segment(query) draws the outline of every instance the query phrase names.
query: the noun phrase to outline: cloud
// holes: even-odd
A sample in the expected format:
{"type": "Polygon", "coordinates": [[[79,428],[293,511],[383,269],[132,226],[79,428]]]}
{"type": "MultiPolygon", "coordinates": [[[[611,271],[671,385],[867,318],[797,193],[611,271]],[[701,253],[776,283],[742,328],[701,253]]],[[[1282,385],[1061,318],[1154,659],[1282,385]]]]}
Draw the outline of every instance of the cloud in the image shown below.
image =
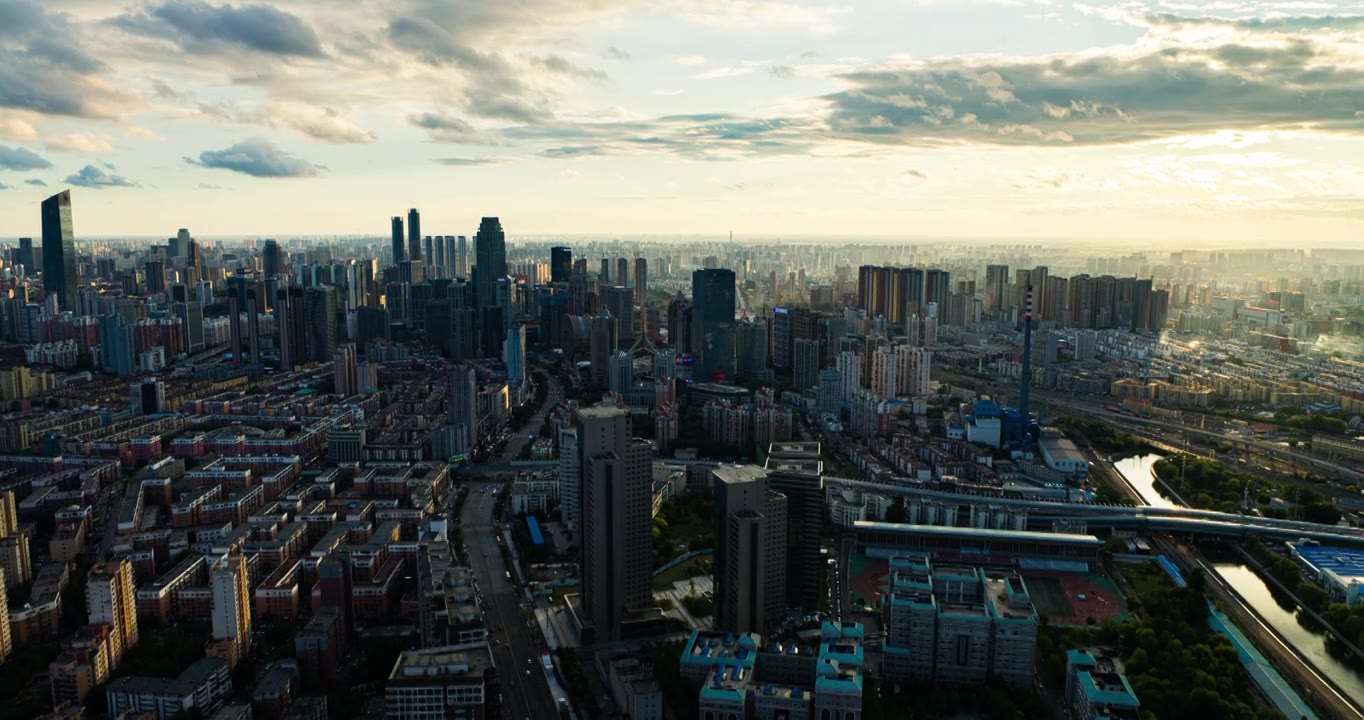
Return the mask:
{"type": "Polygon", "coordinates": [[[317,34],[297,16],[266,5],[217,6],[198,0],[173,0],[116,18],[115,24],[129,32],[173,41],[187,52],[200,53],[207,51],[246,50],[279,56],[320,57],[324,54],[317,34]]]}
{"type": "Polygon", "coordinates": [[[51,150],[87,154],[106,154],[114,151],[112,140],[108,136],[100,133],[84,132],[49,136],[44,140],[46,147],[51,150]]]}
{"type": "Polygon", "coordinates": [[[532,58],[533,63],[549,71],[597,82],[605,82],[608,78],[605,72],[594,68],[587,68],[576,65],[559,55],[552,54],[546,56],[532,58]]]}
{"type": "MultiPolygon", "coordinates": [[[[82,34],[66,14],[46,11],[45,6],[31,0],[6,0],[0,4],[0,108],[9,108],[46,115],[60,115],[90,118],[114,118],[141,105],[136,96],[104,78],[109,67],[85,47],[82,34]]],[[[8,136],[25,135],[24,122],[11,119],[0,124],[8,136]]]]}
{"type": "Polygon", "coordinates": [[[1354,115],[1364,104],[1364,73],[1358,64],[1324,62],[1312,45],[1294,40],[1262,43],[1250,51],[1233,44],[1157,48],[1125,54],[1059,56],[1020,60],[980,59],[946,60],[846,73],[841,76],[849,87],[825,97],[828,107],[827,122],[836,136],[874,143],[910,145],[962,144],[1074,146],[1141,142],[1228,129],[1255,130],[1296,128],[1357,133],[1364,131],[1364,119],[1354,115]]]}
{"type": "Polygon", "coordinates": [[[898,175],[905,177],[911,177],[921,179],[927,179],[928,177],[924,172],[916,169],[908,169],[899,172],[898,175]]]}
{"type": "Polygon", "coordinates": [[[632,57],[628,52],[620,48],[613,46],[609,46],[605,51],[605,57],[612,60],[621,61],[630,61],[632,57]]]}
{"type": "Polygon", "coordinates": [[[329,107],[320,107],[285,101],[267,101],[264,105],[248,109],[231,102],[203,103],[199,104],[199,112],[204,115],[243,124],[290,129],[317,140],[332,143],[369,143],[375,139],[374,135],[360,127],[342,115],[339,110],[329,107]]]}
{"type": "Polygon", "coordinates": [[[44,181],[37,178],[32,178],[24,180],[25,184],[32,186],[42,187],[46,187],[49,185],[44,181]]]}
{"type": "Polygon", "coordinates": [[[0,145],[0,170],[23,170],[46,169],[52,166],[49,161],[24,147],[11,147],[0,145]]]}
{"type": "Polygon", "coordinates": [[[228,170],[256,177],[269,178],[296,177],[312,177],[321,173],[325,168],[286,152],[264,139],[255,138],[241,141],[224,150],[201,152],[197,160],[186,158],[186,162],[204,167],[228,170]]]}
{"type": "Polygon", "coordinates": [[[436,158],[435,162],[443,165],[456,167],[477,166],[498,164],[502,161],[496,158],[480,157],[447,157],[443,158],[436,158]]]}
{"type": "Polygon", "coordinates": [[[796,78],[796,69],[789,65],[772,65],[767,70],[767,74],[772,77],[784,80],[796,78]]]}
{"type": "Polygon", "coordinates": [[[209,190],[223,190],[223,187],[215,184],[203,183],[198,183],[196,187],[200,189],[209,190]]]}
{"type": "Polygon", "coordinates": [[[666,116],[650,120],[585,123],[556,122],[538,126],[522,126],[504,129],[501,134],[510,140],[546,144],[539,154],[545,157],[560,158],[647,153],[668,153],[701,160],[733,160],[751,157],[802,153],[810,149],[817,138],[818,126],[806,120],[774,118],[751,118],[721,113],[666,116]]]}
{"type": "Polygon", "coordinates": [[[0,191],[14,189],[13,186],[8,185],[2,182],[0,182],[0,191]]]}
{"type": "Polygon", "coordinates": [[[102,189],[114,187],[138,187],[138,184],[122,176],[110,174],[95,166],[87,164],[75,174],[68,176],[64,182],[69,185],[94,189],[102,189]]]}
{"type": "Polygon", "coordinates": [[[17,117],[0,116],[0,138],[23,141],[30,141],[38,138],[38,133],[31,123],[17,117]]]}
{"type": "Polygon", "coordinates": [[[443,113],[425,113],[409,117],[409,122],[415,126],[426,130],[432,141],[440,142],[481,145],[489,145],[498,144],[498,140],[488,133],[473,126],[463,119],[443,113]]]}

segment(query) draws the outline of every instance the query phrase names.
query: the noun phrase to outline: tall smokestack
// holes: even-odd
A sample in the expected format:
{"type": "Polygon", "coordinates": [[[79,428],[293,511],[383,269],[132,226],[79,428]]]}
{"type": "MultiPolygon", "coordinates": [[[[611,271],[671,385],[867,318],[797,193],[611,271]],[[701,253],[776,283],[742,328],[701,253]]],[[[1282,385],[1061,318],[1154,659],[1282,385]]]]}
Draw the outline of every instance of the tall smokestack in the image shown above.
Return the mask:
{"type": "Polygon", "coordinates": [[[1023,433],[1025,437],[1030,419],[1029,411],[1030,401],[1032,339],[1032,332],[1034,296],[1034,288],[1030,283],[1026,288],[1026,298],[1024,322],[1023,354],[1020,395],[1020,411],[1023,433]]]}

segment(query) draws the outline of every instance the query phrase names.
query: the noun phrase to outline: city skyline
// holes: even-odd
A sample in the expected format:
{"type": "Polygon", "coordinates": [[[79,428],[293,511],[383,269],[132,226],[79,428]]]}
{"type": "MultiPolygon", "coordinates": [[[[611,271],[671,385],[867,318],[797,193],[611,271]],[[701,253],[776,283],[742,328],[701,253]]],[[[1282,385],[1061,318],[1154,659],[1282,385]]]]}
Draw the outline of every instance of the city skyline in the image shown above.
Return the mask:
{"type": "Polygon", "coordinates": [[[1341,2],[1223,5],[1206,12],[1166,3],[932,2],[867,6],[828,2],[531,2],[509,7],[420,1],[339,9],[292,1],[268,6],[169,1],[130,8],[93,0],[6,4],[2,85],[19,91],[0,93],[0,234],[37,236],[34,202],[73,187],[82,209],[76,237],[153,236],[190,224],[203,235],[384,234],[383,217],[422,207],[428,232],[473,234],[473,217],[499,215],[520,235],[643,233],[804,237],[1111,239],[1154,245],[1341,245],[1355,240],[1364,211],[1356,199],[1364,174],[1346,159],[1361,155],[1361,5],[1341,2]]]}

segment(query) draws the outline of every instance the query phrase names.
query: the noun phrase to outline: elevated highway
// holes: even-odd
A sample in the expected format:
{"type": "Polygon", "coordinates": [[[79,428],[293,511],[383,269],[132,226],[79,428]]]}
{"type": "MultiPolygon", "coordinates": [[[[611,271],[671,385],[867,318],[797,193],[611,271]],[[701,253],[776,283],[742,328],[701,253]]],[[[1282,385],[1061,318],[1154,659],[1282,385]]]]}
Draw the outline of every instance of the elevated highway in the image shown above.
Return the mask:
{"type": "Polygon", "coordinates": [[[836,484],[865,492],[941,502],[947,504],[1009,507],[1027,511],[1030,525],[1044,525],[1056,520],[1080,521],[1092,526],[1233,538],[1259,537],[1282,540],[1312,539],[1327,543],[1364,543],[1364,529],[1333,526],[1185,508],[1139,507],[1090,503],[1073,503],[1015,498],[937,490],[909,485],[894,485],[825,475],[825,485],[836,484]]]}

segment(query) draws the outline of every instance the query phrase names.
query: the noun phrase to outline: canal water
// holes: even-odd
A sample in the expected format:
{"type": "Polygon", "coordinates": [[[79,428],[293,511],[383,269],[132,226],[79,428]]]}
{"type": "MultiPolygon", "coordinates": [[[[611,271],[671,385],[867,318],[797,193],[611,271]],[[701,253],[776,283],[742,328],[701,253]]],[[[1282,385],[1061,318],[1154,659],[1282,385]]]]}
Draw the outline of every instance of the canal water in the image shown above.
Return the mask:
{"type": "MultiPolygon", "coordinates": [[[[1296,607],[1284,608],[1292,602],[1285,597],[1282,605],[1269,587],[1252,569],[1237,563],[1215,563],[1214,569],[1268,624],[1273,627],[1324,676],[1328,678],[1357,705],[1364,706],[1364,668],[1346,662],[1344,652],[1328,647],[1328,635],[1298,623],[1296,607]]],[[[1114,463],[1114,467],[1132,485],[1147,504],[1156,507],[1179,507],[1176,503],[1157,492],[1151,468],[1161,455],[1149,454],[1126,458],[1114,463]]]]}
{"type": "Polygon", "coordinates": [[[1364,706],[1364,674],[1344,661],[1341,654],[1328,647],[1328,637],[1323,633],[1311,630],[1299,623],[1295,609],[1284,609],[1265,582],[1250,568],[1240,564],[1228,563],[1215,563],[1214,571],[1241,595],[1269,625],[1273,627],[1317,669],[1319,673],[1333,681],[1356,705],[1364,706]]]}
{"type": "Polygon", "coordinates": [[[1164,457],[1155,453],[1125,458],[1114,463],[1114,467],[1138,493],[1148,505],[1155,507],[1177,507],[1177,504],[1159,493],[1154,486],[1155,481],[1152,471],[1152,465],[1164,457]]]}

